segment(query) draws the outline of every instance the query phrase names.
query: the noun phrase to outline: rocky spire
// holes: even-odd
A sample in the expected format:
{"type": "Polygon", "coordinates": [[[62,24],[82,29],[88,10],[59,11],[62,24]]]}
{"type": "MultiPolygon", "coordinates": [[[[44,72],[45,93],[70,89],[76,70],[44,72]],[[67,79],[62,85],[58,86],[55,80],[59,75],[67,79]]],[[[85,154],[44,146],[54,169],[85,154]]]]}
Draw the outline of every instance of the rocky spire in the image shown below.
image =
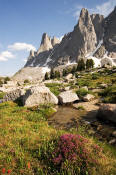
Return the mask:
{"type": "Polygon", "coordinates": [[[54,36],[52,40],[51,41],[53,47],[57,44],[61,43],[60,42],[60,40],[54,36]]]}
{"type": "Polygon", "coordinates": [[[51,39],[45,32],[42,37],[40,48],[38,49],[37,54],[42,53],[40,52],[48,51],[53,48],[51,43],[51,39]]]}
{"type": "Polygon", "coordinates": [[[74,37],[76,41],[75,45],[76,44],[78,48],[77,57],[81,55],[81,52],[83,56],[86,55],[88,53],[92,52],[95,48],[97,43],[97,39],[93,23],[92,22],[91,17],[87,9],[83,8],[81,11],[78,24],[75,26],[73,34],[74,35],[73,39],[74,37]],[[84,55],[83,54],[84,52],[84,55]]]}

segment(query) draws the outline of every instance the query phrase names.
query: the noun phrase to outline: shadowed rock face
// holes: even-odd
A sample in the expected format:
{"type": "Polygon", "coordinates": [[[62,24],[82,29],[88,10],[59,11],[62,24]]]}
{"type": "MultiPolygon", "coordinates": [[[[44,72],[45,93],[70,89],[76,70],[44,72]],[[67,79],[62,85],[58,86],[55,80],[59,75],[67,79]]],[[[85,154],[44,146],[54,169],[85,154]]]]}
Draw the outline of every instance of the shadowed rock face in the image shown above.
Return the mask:
{"type": "Polygon", "coordinates": [[[104,42],[105,48],[108,50],[106,51],[112,52],[116,52],[116,6],[114,10],[106,19],[105,17],[104,24],[104,42]]]}
{"type": "Polygon", "coordinates": [[[99,44],[99,41],[103,39],[103,32],[104,34],[103,24],[104,16],[99,14],[92,14],[91,17],[92,22],[94,26],[95,31],[97,36],[97,41],[99,44]]]}

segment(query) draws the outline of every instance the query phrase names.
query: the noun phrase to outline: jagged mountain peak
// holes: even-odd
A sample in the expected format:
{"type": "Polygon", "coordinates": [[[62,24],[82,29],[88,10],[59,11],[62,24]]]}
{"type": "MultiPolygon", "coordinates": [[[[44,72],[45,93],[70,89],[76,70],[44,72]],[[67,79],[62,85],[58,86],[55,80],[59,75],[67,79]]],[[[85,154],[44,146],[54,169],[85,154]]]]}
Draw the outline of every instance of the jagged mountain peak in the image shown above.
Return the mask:
{"type": "Polygon", "coordinates": [[[56,37],[54,36],[51,41],[53,48],[55,45],[60,43],[60,40],[56,37]]]}
{"type": "Polygon", "coordinates": [[[40,47],[36,53],[31,54],[31,59],[27,61],[25,67],[31,66],[32,67],[55,67],[61,65],[68,65],[74,63],[78,63],[79,58],[83,58],[85,59],[90,58],[94,59],[94,57],[96,57],[95,59],[100,63],[97,59],[101,60],[99,59],[106,57],[106,53],[108,52],[108,57],[110,52],[111,54],[109,55],[116,55],[116,6],[114,10],[107,18],[104,19],[104,16],[99,14],[93,14],[91,15],[87,9],[83,8],[81,11],[79,19],[77,25],[75,26],[73,31],[65,35],[64,36],[61,42],[55,37],[51,38],[45,33],[43,34],[41,43],[40,47]],[[111,52],[115,52],[115,54],[113,53],[111,52]],[[32,56],[35,55],[35,57],[32,56]]]}
{"type": "Polygon", "coordinates": [[[52,44],[51,43],[51,38],[46,34],[48,33],[43,33],[41,42],[40,47],[37,52],[37,54],[42,53],[40,52],[48,51],[53,48],[52,44]]]}

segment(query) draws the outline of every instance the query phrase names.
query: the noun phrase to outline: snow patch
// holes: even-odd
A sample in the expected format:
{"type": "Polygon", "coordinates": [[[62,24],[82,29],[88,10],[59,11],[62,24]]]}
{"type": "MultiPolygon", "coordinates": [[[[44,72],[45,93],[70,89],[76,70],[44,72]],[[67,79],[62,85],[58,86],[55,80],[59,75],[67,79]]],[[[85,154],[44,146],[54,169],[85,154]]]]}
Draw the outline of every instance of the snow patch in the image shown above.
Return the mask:
{"type": "Polygon", "coordinates": [[[46,67],[42,67],[42,73],[46,74],[44,73],[49,72],[50,72],[50,68],[46,67]]]}
{"type": "Polygon", "coordinates": [[[69,60],[68,63],[65,65],[69,65],[78,64],[76,62],[72,62],[72,64],[69,60]]]}

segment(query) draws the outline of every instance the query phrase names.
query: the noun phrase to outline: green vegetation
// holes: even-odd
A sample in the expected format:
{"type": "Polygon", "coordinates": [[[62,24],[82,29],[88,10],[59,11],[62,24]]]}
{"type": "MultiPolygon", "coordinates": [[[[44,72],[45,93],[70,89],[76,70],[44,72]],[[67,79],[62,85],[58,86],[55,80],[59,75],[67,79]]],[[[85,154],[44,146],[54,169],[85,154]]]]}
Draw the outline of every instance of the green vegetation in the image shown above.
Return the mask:
{"type": "Polygon", "coordinates": [[[77,93],[77,95],[81,98],[86,95],[88,94],[88,90],[84,89],[85,88],[81,88],[79,89],[78,89],[76,93],[77,93]]]}
{"type": "Polygon", "coordinates": [[[45,75],[45,80],[49,80],[49,75],[47,71],[45,75]]]}
{"type": "Polygon", "coordinates": [[[0,92],[0,99],[4,99],[2,98],[4,97],[6,93],[2,92],[0,92]]]}
{"type": "Polygon", "coordinates": [[[25,84],[27,84],[31,82],[27,79],[25,80],[24,81],[25,84]]]}
{"type": "Polygon", "coordinates": [[[116,103],[116,84],[113,85],[108,87],[103,90],[98,94],[102,97],[103,97],[103,102],[108,103],[116,103]]]}
{"type": "Polygon", "coordinates": [[[10,81],[10,78],[9,77],[5,77],[4,80],[5,85],[8,81],[10,81]]]}
{"type": "Polygon", "coordinates": [[[62,85],[58,83],[46,83],[45,85],[47,86],[54,95],[58,96],[60,92],[60,87],[61,89],[62,85]]]}
{"type": "Polygon", "coordinates": [[[87,59],[86,64],[86,69],[92,69],[94,67],[94,63],[93,59],[87,59]]]}
{"type": "Polygon", "coordinates": [[[53,127],[48,125],[47,118],[53,113],[53,109],[51,105],[28,108],[24,107],[20,107],[16,104],[12,102],[8,102],[0,104],[0,171],[1,175],[5,172],[9,172],[9,174],[18,175],[59,175],[70,174],[74,175],[77,174],[79,175],[83,174],[94,175],[100,174],[105,175],[115,175],[116,169],[116,159],[115,148],[99,142],[93,138],[87,136],[86,132],[86,128],[80,126],[77,130],[73,128],[68,131],[54,129],[53,127]]]}
{"type": "Polygon", "coordinates": [[[78,62],[77,69],[77,71],[81,71],[85,70],[85,66],[84,59],[80,59],[78,62]]]}

